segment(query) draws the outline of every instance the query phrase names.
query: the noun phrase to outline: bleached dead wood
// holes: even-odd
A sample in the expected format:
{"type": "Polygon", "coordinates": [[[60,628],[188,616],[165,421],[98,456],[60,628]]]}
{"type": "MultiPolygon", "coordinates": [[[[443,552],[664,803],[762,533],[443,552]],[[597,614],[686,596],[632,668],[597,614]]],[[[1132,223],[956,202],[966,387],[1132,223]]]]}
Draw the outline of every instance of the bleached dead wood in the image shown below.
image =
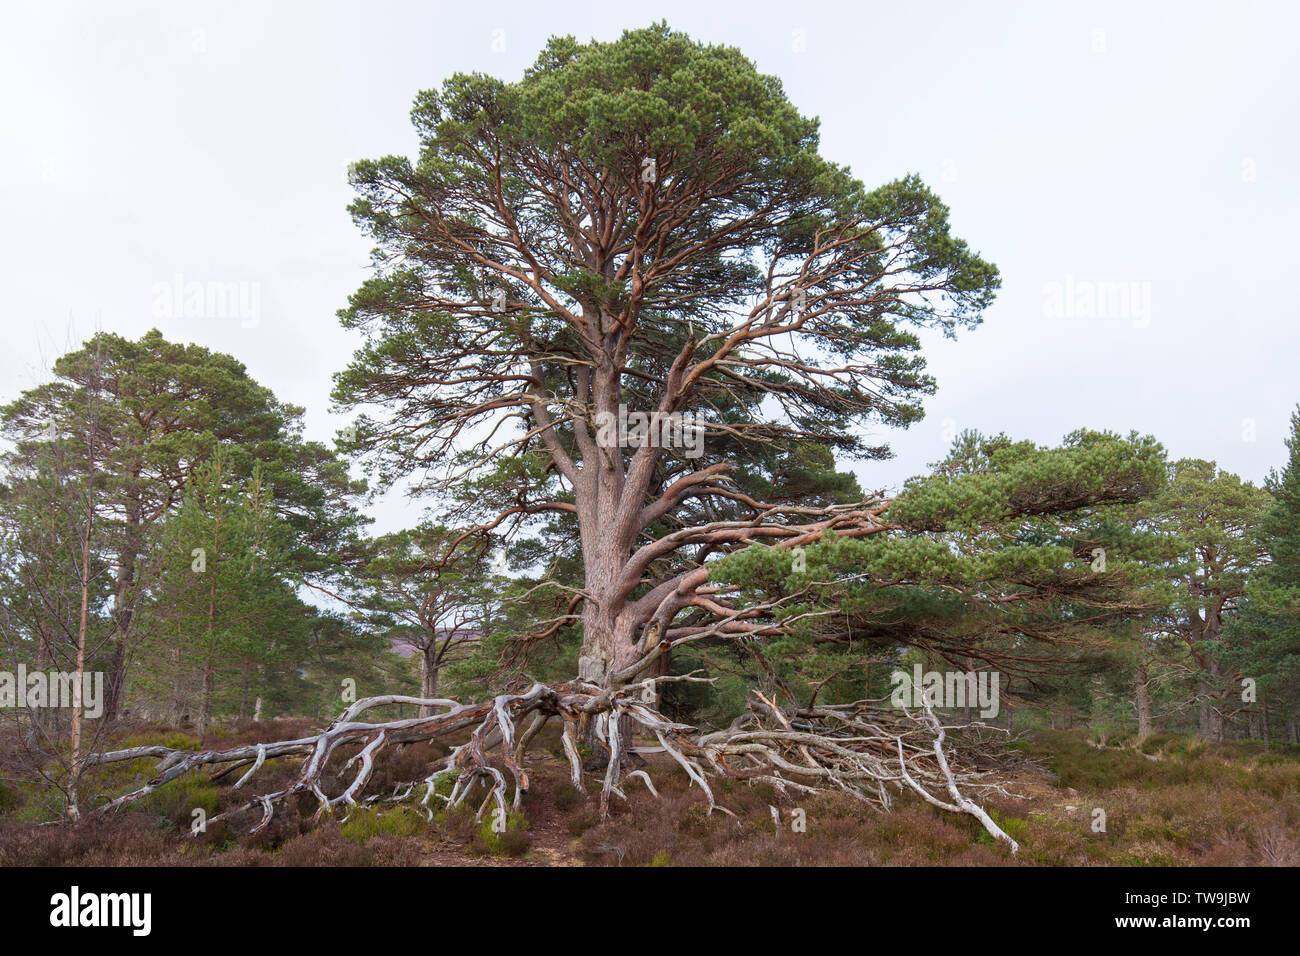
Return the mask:
{"type": "Polygon", "coordinates": [[[562,742],[574,785],[585,791],[577,728],[585,716],[610,754],[600,779],[599,806],[604,817],[613,798],[627,799],[624,780],[638,778],[657,799],[658,792],[649,773],[629,766],[633,744],[626,729],[658,741],[658,748],[636,748],[664,752],[701,792],[712,810],[735,816],[718,802],[711,780],[729,778],[769,784],[786,796],[838,791],[887,812],[891,806],[890,791],[912,790],[937,808],[975,816],[992,835],[1017,850],[1017,845],[965,791],[980,794],[1002,789],[989,775],[966,768],[963,757],[946,745],[946,729],[927,705],[923,715],[869,701],[786,710],[757,693],[747,713],[725,729],[701,734],[692,726],[670,720],[652,706],[644,690],[658,679],[648,678],[613,690],[580,680],[553,684],[535,683],[526,690],[471,704],[391,695],[358,700],[320,733],[296,739],[202,752],[180,751],[158,745],[92,755],[91,765],[158,757],[157,773],[146,784],[103,805],[99,813],[120,809],[189,772],[209,766],[216,777],[249,766],[234,787],[240,790],[270,760],[288,757],[302,760],[294,782],[281,790],[260,794],[210,819],[214,822],[256,809],[262,812],[254,834],[270,824],[276,805],[297,794],[310,793],[317,799],[317,818],[341,805],[349,808],[407,799],[424,787],[419,804],[432,816],[434,796],[448,808],[461,806],[485,784],[477,816],[493,804],[500,815],[517,808],[531,781],[525,765],[527,748],[545,722],[556,715],[563,720],[562,742]],[[460,738],[448,755],[434,762],[424,778],[399,784],[390,795],[365,792],[381,752],[394,744],[460,738]],[[433,715],[382,721],[362,720],[366,711],[395,702],[439,708],[433,715]],[[341,792],[331,798],[324,790],[327,768],[341,747],[350,753],[337,772],[356,770],[341,792]],[[454,777],[450,793],[439,793],[439,780],[454,777]],[[522,734],[515,730],[525,718],[530,720],[522,734]]]}

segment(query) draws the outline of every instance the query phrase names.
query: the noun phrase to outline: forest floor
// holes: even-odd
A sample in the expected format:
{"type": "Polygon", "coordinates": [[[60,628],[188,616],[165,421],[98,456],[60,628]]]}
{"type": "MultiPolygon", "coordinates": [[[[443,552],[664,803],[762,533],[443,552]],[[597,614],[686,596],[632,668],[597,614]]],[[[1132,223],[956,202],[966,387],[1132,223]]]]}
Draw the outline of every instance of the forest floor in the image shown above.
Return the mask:
{"type": "MultiPolygon", "coordinates": [[[[648,768],[661,795],[657,800],[639,782],[629,781],[627,802],[615,800],[608,820],[599,821],[598,800],[572,787],[557,735],[541,737],[526,761],[533,784],[501,835],[466,811],[429,820],[408,805],[313,822],[314,797],[283,807],[265,832],[250,838],[255,813],[214,824],[197,837],[190,832],[196,808],[211,816],[248,796],[232,789],[233,776],[216,782],[196,773],[169,784],[128,809],[78,825],[40,825],[52,817],[38,790],[15,779],[11,769],[14,750],[0,742],[0,865],[456,866],[881,865],[1105,866],[1300,865],[1300,747],[1264,748],[1258,741],[1211,746],[1184,736],[1156,735],[1137,747],[1132,740],[1111,740],[1102,748],[1084,731],[1029,732],[1015,743],[1004,794],[983,797],[983,805],[1021,846],[1017,855],[993,841],[973,817],[942,811],[906,795],[886,814],[835,793],[790,804],[766,786],[723,780],[715,787],[719,802],[737,815],[709,814],[703,796],[677,768],[652,757],[648,768]],[[774,825],[772,806],[780,810],[781,830],[774,825]]],[[[180,747],[225,747],[307,731],[306,720],[216,727],[201,740],[157,726],[132,728],[115,745],[161,742],[180,747]]],[[[380,760],[367,792],[391,792],[395,783],[416,778],[445,748],[413,744],[380,760]]],[[[105,794],[125,792],[152,776],[153,760],[106,767],[92,783],[105,794]]],[[[293,778],[297,761],[269,761],[247,788],[276,789],[293,778]]]]}

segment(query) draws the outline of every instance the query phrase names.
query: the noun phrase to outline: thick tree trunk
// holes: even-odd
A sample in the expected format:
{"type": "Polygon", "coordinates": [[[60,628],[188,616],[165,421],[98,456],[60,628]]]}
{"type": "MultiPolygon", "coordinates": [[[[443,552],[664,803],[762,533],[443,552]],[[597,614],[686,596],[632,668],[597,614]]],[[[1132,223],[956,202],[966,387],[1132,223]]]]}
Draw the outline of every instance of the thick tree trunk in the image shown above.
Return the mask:
{"type": "Polygon", "coordinates": [[[1207,670],[1209,678],[1200,680],[1199,689],[1201,697],[1199,728],[1200,737],[1211,742],[1224,742],[1224,724],[1220,701],[1220,694],[1216,679],[1221,675],[1221,667],[1217,661],[1207,658],[1207,670]]]}
{"type": "Polygon", "coordinates": [[[579,659],[579,677],[606,686],[614,674],[636,662],[639,656],[637,652],[637,629],[625,620],[607,616],[593,601],[584,611],[583,620],[584,627],[582,648],[579,659]]]}
{"type": "MultiPolygon", "coordinates": [[[[594,453],[584,465],[577,502],[584,568],[583,640],[579,660],[579,677],[606,687],[613,674],[637,661],[636,646],[643,621],[630,608],[631,589],[623,579],[640,531],[644,496],[654,460],[634,457],[630,471],[625,456],[625,447],[588,448],[594,453]]],[[[591,374],[591,410],[617,421],[623,398],[621,387],[621,360],[607,354],[591,374]]],[[[600,328],[612,327],[615,318],[603,313],[597,318],[600,328]]]]}
{"type": "Polygon", "coordinates": [[[606,683],[610,669],[610,660],[614,654],[613,641],[613,627],[611,622],[602,619],[599,608],[589,601],[583,610],[583,638],[578,661],[578,677],[602,685],[606,683]]]}
{"type": "Polygon", "coordinates": [[[1217,640],[1221,634],[1223,625],[1220,607],[1208,607],[1204,618],[1195,610],[1190,616],[1190,648],[1202,673],[1197,685],[1200,702],[1198,721],[1198,734],[1203,739],[1214,742],[1224,742],[1224,722],[1221,703],[1224,695],[1219,682],[1223,671],[1220,662],[1204,651],[1204,643],[1217,640]]]}
{"type": "MultiPolygon", "coordinates": [[[[610,684],[614,675],[635,663],[640,657],[635,631],[631,631],[625,619],[611,620],[601,614],[599,606],[592,601],[584,612],[584,640],[579,662],[579,677],[604,687],[610,684]]],[[[598,738],[596,721],[589,721],[585,728],[583,742],[592,754],[585,767],[592,771],[602,770],[607,766],[609,757],[607,748],[598,738]]],[[[634,763],[640,759],[629,751],[633,729],[631,718],[623,717],[620,721],[619,728],[624,747],[623,762],[634,763]]]]}

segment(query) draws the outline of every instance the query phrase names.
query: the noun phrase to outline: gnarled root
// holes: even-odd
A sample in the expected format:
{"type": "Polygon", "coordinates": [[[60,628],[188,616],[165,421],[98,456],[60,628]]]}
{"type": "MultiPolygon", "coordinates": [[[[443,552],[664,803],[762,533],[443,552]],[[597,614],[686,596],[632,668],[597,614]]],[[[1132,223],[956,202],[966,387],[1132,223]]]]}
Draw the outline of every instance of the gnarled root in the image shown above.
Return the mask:
{"type": "Polygon", "coordinates": [[[552,716],[564,720],[562,741],[573,784],[586,792],[576,729],[583,718],[594,722],[595,734],[608,751],[598,799],[603,820],[613,797],[627,799],[623,782],[637,779],[658,797],[651,775],[624,759],[628,753],[665,753],[703,793],[710,809],[735,816],[717,801],[709,780],[718,776],[769,783],[785,796],[837,790],[886,811],[892,807],[891,791],[911,790],[936,807],[976,817],[990,834],[1016,851],[1018,845],[964,792],[1004,791],[985,774],[967,770],[960,754],[945,746],[946,729],[928,705],[920,715],[871,701],[785,710],[757,692],[748,712],[725,729],[699,735],[694,727],[670,720],[648,703],[644,691],[657,680],[691,680],[686,678],[653,678],[612,690],[579,680],[551,685],[536,683],[522,693],[508,693],[474,704],[391,695],[358,700],[320,734],[217,751],[189,752],[158,746],[137,747],[90,756],[92,765],[158,756],[157,775],[140,788],[108,802],[98,812],[116,811],[200,766],[216,767],[214,778],[248,767],[234,787],[242,788],[270,758],[302,757],[302,767],[294,783],[279,791],[259,795],[210,819],[209,823],[259,807],[263,815],[251,832],[260,832],[271,820],[277,803],[307,791],[318,799],[317,817],[336,808],[404,800],[422,783],[425,792],[419,802],[431,817],[434,796],[451,808],[464,804],[481,781],[488,786],[476,815],[493,803],[502,820],[530,785],[523,759],[528,745],[552,716]],[[392,745],[460,736],[469,736],[432,767],[427,777],[398,786],[392,796],[363,795],[380,751],[392,745]],[[342,767],[357,770],[343,791],[332,798],[322,789],[322,776],[333,754],[342,746],[361,747],[342,767]],[[360,719],[367,710],[396,702],[439,708],[434,715],[376,722],[360,719]],[[657,746],[634,747],[628,727],[637,735],[657,741],[657,746]],[[438,781],[456,775],[449,795],[438,792],[438,781]]]}

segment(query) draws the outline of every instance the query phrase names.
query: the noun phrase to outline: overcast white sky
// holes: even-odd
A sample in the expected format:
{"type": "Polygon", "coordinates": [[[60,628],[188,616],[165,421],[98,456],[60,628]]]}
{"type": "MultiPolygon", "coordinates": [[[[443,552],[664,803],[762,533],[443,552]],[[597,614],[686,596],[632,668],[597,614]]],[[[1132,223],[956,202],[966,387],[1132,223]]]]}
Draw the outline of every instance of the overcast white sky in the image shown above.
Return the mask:
{"type": "MultiPolygon", "coordinates": [[[[954,430],[974,427],[1050,444],[1078,426],[1153,433],[1176,456],[1205,457],[1254,481],[1283,461],[1288,416],[1300,399],[1300,333],[1291,281],[1297,252],[1300,5],[1281,3],[765,3],[417,3],[6,3],[0,15],[0,339],[0,400],[40,381],[53,358],[100,327],[135,338],[150,328],[236,355],[278,397],[307,407],[307,435],[327,441],[343,421],[328,414],[331,375],[345,366],[358,341],[334,317],[364,276],[370,245],[345,215],[347,162],[415,148],[407,114],[414,94],[461,70],[517,79],[552,33],[607,39],[662,18],[700,40],[733,44],[784,84],[801,112],[822,118],[822,150],[871,186],[918,171],[949,203],[956,232],[1002,269],[1003,291],[980,329],[926,351],[940,388],[921,424],[892,436],[898,458],[858,469],[866,487],[893,487],[941,456],[954,430]],[[184,283],[240,283],[257,318],[164,316],[176,277],[184,283]]],[[[380,508],[382,530],[411,521],[416,509],[393,500],[380,508]]]]}

